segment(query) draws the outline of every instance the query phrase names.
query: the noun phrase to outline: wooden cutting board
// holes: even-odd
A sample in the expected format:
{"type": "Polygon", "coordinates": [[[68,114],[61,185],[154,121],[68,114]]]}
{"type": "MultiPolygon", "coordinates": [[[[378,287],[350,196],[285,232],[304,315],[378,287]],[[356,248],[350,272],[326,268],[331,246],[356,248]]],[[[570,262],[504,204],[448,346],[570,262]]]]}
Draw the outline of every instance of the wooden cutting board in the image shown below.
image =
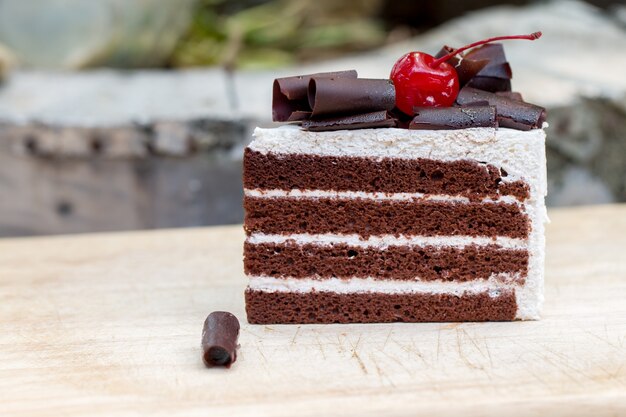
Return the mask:
{"type": "Polygon", "coordinates": [[[549,225],[545,316],[542,321],[502,323],[269,326],[247,325],[244,314],[241,227],[0,240],[0,416],[124,416],[143,415],[186,416],[274,415],[295,416],[351,415],[355,416],[416,415],[460,416],[497,415],[577,416],[626,415],[626,205],[550,211],[553,224],[549,225]],[[203,368],[199,340],[204,317],[213,310],[230,310],[242,320],[239,359],[230,370],[203,368]]]}

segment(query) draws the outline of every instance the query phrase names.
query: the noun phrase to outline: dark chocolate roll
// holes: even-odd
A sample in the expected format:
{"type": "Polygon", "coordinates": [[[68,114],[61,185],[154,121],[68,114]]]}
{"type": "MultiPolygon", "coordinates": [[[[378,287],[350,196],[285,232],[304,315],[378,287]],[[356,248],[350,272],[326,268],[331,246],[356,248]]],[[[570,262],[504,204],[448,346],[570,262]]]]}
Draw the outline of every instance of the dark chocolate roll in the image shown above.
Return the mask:
{"type": "Polygon", "coordinates": [[[415,116],[409,125],[409,129],[414,130],[431,130],[460,129],[478,127],[497,127],[496,110],[495,106],[469,106],[467,107],[424,107],[414,108],[415,116]]]}
{"type": "Polygon", "coordinates": [[[236,361],[236,356],[237,342],[240,326],[239,322],[235,316],[228,312],[217,311],[209,314],[204,323],[202,338],[203,362],[207,367],[222,366],[228,367],[236,361]]]}
{"type": "Polygon", "coordinates": [[[338,116],[344,114],[360,114],[384,110],[392,110],[395,105],[395,88],[390,79],[361,79],[339,78],[321,78],[313,77],[309,83],[308,95],[309,105],[312,110],[312,118],[317,118],[321,116],[338,116]]]}
{"type": "MultiPolygon", "coordinates": [[[[456,49],[446,45],[444,45],[434,57],[438,59],[453,52],[456,49]]],[[[458,55],[454,55],[449,59],[445,62],[447,63],[454,67],[456,67],[459,63],[461,59],[462,58],[458,55]]]]}
{"type": "Polygon", "coordinates": [[[456,100],[459,105],[463,106],[478,102],[482,102],[486,101],[491,105],[496,107],[497,118],[499,126],[522,130],[528,130],[541,127],[546,118],[546,110],[542,107],[528,103],[511,99],[504,96],[466,86],[460,90],[456,100]]]}
{"type": "Polygon", "coordinates": [[[373,112],[364,114],[350,115],[326,118],[327,119],[306,120],[302,122],[302,128],[311,131],[326,131],[341,130],[358,129],[371,128],[392,127],[396,127],[396,121],[387,111],[383,111],[373,112]]]}
{"type": "Polygon", "coordinates": [[[510,64],[507,62],[499,64],[492,64],[488,62],[483,69],[478,72],[476,76],[481,77],[489,77],[505,79],[509,80],[512,79],[512,70],[510,64]]]}
{"type": "Polygon", "coordinates": [[[501,91],[511,91],[511,86],[512,70],[506,58],[502,44],[496,43],[481,46],[473,49],[466,53],[463,59],[478,60],[487,60],[488,62],[480,71],[465,84],[470,87],[476,88],[492,92],[501,91]]]}
{"type": "MultiPolygon", "coordinates": [[[[484,45],[472,49],[465,54],[463,58],[468,58],[474,60],[488,60],[488,64],[477,74],[481,76],[487,76],[498,77],[503,74],[502,69],[508,65],[508,62],[506,58],[503,45],[500,43],[492,43],[484,45]]],[[[512,74],[509,72],[504,72],[507,78],[511,78],[512,74]]]]}
{"type": "Polygon", "coordinates": [[[466,107],[479,106],[477,107],[485,106],[489,106],[489,102],[485,100],[481,101],[466,103],[462,105],[461,105],[456,102],[452,105],[455,107],[466,107]]]}
{"type": "MultiPolygon", "coordinates": [[[[487,58],[481,59],[476,59],[464,56],[462,59],[458,55],[452,57],[448,60],[446,62],[455,68],[459,79],[460,86],[464,86],[468,81],[474,77],[487,65],[489,61],[487,58]]],[[[448,46],[444,46],[434,58],[440,58],[454,50],[454,49],[448,46]]]]}
{"type": "Polygon", "coordinates": [[[517,101],[524,102],[523,96],[519,92],[505,91],[499,91],[495,93],[495,94],[502,97],[505,97],[512,100],[517,101]]]}
{"type": "Polygon", "coordinates": [[[487,91],[492,92],[509,92],[512,87],[511,80],[502,78],[491,77],[475,76],[468,81],[465,86],[487,91]]]}
{"type": "Polygon", "coordinates": [[[333,72],[311,74],[287,77],[275,79],[273,85],[273,92],[272,111],[273,121],[281,122],[303,120],[309,117],[311,113],[308,100],[308,86],[312,77],[321,78],[357,78],[357,72],[353,70],[333,72]]]}

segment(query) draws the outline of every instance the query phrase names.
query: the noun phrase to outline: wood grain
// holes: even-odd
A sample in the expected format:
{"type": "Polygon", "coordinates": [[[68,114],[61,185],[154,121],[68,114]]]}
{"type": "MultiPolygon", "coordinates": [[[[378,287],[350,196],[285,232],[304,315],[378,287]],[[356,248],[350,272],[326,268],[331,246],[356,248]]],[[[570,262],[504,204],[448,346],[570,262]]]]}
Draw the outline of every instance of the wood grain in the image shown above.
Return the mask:
{"type": "Polygon", "coordinates": [[[546,302],[544,319],[537,322],[438,324],[259,326],[246,325],[242,293],[246,283],[241,262],[243,234],[240,227],[0,240],[0,416],[160,415],[172,416],[351,415],[357,416],[400,415],[476,416],[481,415],[593,416],[626,414],[626,205],[588,208],[552,210],[548,234],[546,302]],[[230,370],[204,368],[201,361],[200,338],[204,317],[212,310],[230,310],[242,320],[239,358],[230,370]]]}

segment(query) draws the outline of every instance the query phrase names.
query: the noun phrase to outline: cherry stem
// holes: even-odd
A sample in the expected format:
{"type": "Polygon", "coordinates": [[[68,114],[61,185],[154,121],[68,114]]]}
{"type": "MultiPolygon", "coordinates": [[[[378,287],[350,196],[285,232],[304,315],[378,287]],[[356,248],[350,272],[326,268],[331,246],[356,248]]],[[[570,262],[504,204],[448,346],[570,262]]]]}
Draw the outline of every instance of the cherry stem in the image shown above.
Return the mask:
{"type": "Polygon", "coordinates": [[[456,55],[464,51],[478,46],[496,41],[505,40],[514,40],[518,39],[523,40],[536,40],[542,36],[542,32],[535,32],[528,35],[518,35],[504,36],[494,37],[483,40],[469,44],[453,51],[446,55],[442,57],[437,59],[430,64],[431,68],[436,68],[442,63],[446,61],[456,55]]]}

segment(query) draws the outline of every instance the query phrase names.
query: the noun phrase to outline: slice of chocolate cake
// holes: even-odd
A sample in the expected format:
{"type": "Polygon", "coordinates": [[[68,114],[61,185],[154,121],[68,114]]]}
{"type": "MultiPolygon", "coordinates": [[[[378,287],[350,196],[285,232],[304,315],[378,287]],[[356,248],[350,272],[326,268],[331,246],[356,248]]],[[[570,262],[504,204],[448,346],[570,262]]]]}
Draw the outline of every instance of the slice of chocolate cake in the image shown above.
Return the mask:
{"type": "Polygon", "coordinates": [[[538,39],[541,33],[494,38],[457,49],[445,47],[438,58],[416,51],[399,58],[389,80],[360,80],[355,70],[291,77],[274,81],[273,120],[301,123],[272,129],[257,129],[244,155],[245,223],[244,269],[250,280],[245,295],[249,323],[317,323],[459,321],[496,321],[539,318],[543,297],[544,236],[546,181],[544,108],[524,102],[520,95],[509,91],[481,89],[476,77],[498,75],[481,69],[504,65],[507,90],[511,72],[501,47],[472,50],[461,60],[454,57],[469,48],[501,39],[538,39]]]}
{"type": "Polygon", "coordinates": [[[251,323],[323,323],[413,321],[466,321],[538,319],[542,301],[546,178],[543,130],[519,131],[503,128],[475,128],[456,130],[363,129],[351,131],[307,132],[293,125],[274,129],[256,129],[255,138],[244,153],[245,219],[245,271],[250,278],[246,296],[248,319],[251,323]]]}

